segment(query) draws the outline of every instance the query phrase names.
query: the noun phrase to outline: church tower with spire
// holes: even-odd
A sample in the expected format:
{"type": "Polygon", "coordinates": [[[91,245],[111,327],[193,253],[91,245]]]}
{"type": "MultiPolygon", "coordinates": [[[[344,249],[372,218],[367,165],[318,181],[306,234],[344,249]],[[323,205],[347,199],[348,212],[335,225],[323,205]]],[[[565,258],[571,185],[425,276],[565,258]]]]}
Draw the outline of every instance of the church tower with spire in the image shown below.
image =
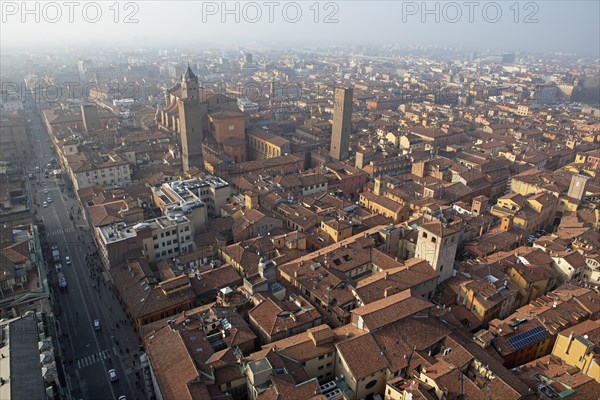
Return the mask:
{"type": "Polygon", "coordinates": [[[199,85],[197,77],[188,65],[181,79],[181,97],[178,101],[179,120],[180,126],[183,169],[184,173],[194,166],[202,170],[203,166],[202,143],[203,141],[204,121],[206,117],[205,107],[203,108],[199,98],[199,85]]]}

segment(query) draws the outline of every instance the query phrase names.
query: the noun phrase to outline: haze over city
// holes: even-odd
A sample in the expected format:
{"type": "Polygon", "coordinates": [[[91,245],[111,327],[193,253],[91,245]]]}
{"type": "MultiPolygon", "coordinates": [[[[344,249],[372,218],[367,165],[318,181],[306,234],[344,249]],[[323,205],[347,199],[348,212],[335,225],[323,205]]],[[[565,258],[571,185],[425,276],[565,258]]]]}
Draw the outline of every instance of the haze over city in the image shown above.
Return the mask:
{"type": "Polygon", "coordinates": [[[596,1],[476,2],[342,1],[332,2],[259,2],[153,1],[120,2],[118,7],[106,2],[40,2],[2,2],[3,22],[0,42],[4,52],[28,49],[60,48],[66,46],[167,46],[176,48],[202,46],[245,46],[250,44],[284,46],[361,45],[399,44],[408,46],[431,45],[471,49],[500,49],[513,51],[554,52],[576,53],[582,56],[598,56],[600,49],[598,19],[600,4],[596,1]],[[90,8],[90,3],[99,4],[90,8]]]}
{"type": "Polygon", "coordinates": [[[0,5],[0,400],[593,400],[600,394],[600,1],[3,1],[0,5]]]}

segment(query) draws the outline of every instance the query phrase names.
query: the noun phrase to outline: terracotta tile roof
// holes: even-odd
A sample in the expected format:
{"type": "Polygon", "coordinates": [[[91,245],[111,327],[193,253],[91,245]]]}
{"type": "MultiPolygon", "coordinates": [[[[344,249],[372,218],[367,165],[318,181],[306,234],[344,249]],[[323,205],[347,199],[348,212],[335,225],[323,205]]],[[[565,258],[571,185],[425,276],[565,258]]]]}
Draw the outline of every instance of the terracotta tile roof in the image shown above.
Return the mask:
{"type": "Polygon", "coordinates": [[[575,336],[582,336],[587,334],[592,341],[596,340],[596,345],[600,345],[600,320],[587,320],[563,330],[558,333],[560,335],[566,337],[570,336],[571,332],[575,336]]]}
{"type": "Polygon", "coordinates": [[[292,301],[278,302],[270,297],[268,297],[248,312],[249,317],[268,334],[271,336],[281,332],[287,332],[296,329],[307,324],[312,324],[321,318],[320,314],[313,306],[305,307],[311,303],[299,297],[305,305],[302,308],[292,301]]]}
{"type": "Polygon", "coordinates": [[[432,303],[420,297],[413,297],[410,290],[403,291],[381,299],[351,311],[353,325],[358,326],[358,321],[362,318],[365,330],[372,331],[382,327],[433,307],[432,303]]]}
{"type": "Polygon", "coordinates": [[[595,381],[589,376],[580,371],[579,369],[568,364],[553,355],[547,355],[536,360],[530,362],[519,367],[516,373],[518,377],[532,387],[538,387],[541,377],[546,379],[551,383],[547,388],[557,393],[561,393],[569,390],[573,390],[569,397],[585,399],[595,399],[600,391],[600,383],[595,381]]]}
{"type": "Polygon", "coordinates": [[[460,227],[456,224],[445,224],[438,220],[427,222],[420,225],[420,228],[424,229],[439,237],[443,237],[446,236],[451,235],[460,231],[460,227]]]}
{"type": "Polygon", "coordinates": [[[181,305],[188,304],[194,300],[196,296],[191,287],[189,287],[169,295],[156,285],[156,279],[150,271],[146,270],[141,266],[139,260],[122,263],[110,269],[110,274],[112,275],[115,286],[128,311],[134,319],[142,319],[146,316],[151,315],[166,309],[171,309],[181,305]]]}
{"type": "Polygon", "coordinates": [[[390,198],[382,196],[369,192],[363,192],[359,194],[363,198],[378,205],[383,208],[392,212],[397,213],[401,211],[405,206],[390,199],[390,198]]]}
{"type": "Polygon", "coordinates": [[[269,132],[262,129],[253,129],[248,132],[248,136],[254,136],[265,141],[267,141],[277,146],[283,146],[291,142],[287,139],[269,132]]]}
{"type": "MultiPolygon", "coordinates": [[[[427,261],[416,259],[407,260],[405,264],[398,262],[399,266],[390,268],[385,271],[379,272],[358,281],[355,288],[357,295],[365,305],[384,298],[385,290],[388,289],[388,293],[401,292],[428,281],[435,280],[439,277],[439,273],[432,268],[427,261]]],[[[374,264],[380,266],[375,261],[374,264]]]]}
{"type": "Polygon", "coordinates": [[[231,265],[227,264],[221,267],[209,270],[200,274],[200,279],[196,278],[190,278],[191,285],[194,293],[205,301],[212,301],[218,290],[227,286],[235,287],[242,284],[242,279],[235,269],[231,265]]]}
{"type": "Polygon", "coordinates": [[[188,383],[198,378],[199,374],[186,346],[179,332],[166,327],[145,339],[145,348],[147,352],[162,395],[165,399],[190,400],[194,399],[187,387],[188,383]]]}
{"type": "Polygon", "coordinates": [[[575,268],[579,268],[587,266],[586,265],[586,258],[578,251],[570,251],[572,252],[568,252],[565,254],[560,254],[561,257],[572,266],[575,268]]]}
{"type": "Polygon", "coordinates": [[[10,245],[0,250],[0,254],[12,263],[17,264],[24,263],[29,261],[29,241],[22,241],[10,245]]]}
{"type": "Polygon", "coordinates": [[[381,354],[381,350],[377,342],[372,335],[368,334],[355,337],[341,343],[336,344],[338,354],[344,361],[355,380],[362,380],[374,373],[382,370],[388,366],[385,357],[381,354]]]}
{"type": "Polygon", "coordinates": [[[231,327],[226,333],[226,335],[223,339],[227,346],[230,348],[250,342],[252,342],[257,338],[253,331],[250,328],[247,322],[233,309],[222,307],[214,307],[210,312],[221,319],[225,319],[230,323],[231,327]]]}

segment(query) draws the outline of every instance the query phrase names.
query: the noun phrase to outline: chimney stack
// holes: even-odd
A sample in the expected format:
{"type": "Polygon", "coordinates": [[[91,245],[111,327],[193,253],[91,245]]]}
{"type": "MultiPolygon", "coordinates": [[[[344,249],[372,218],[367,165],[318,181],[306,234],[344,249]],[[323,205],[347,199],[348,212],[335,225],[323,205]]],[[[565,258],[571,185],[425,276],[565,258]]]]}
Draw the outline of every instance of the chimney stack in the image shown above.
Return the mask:
{"type": "Polygon", "coordinates": [[[568,355],[570,348],[574,338],[574,333],[572,330],[569,336],[568,341],[566,352],[567,356],[568,355]]]}

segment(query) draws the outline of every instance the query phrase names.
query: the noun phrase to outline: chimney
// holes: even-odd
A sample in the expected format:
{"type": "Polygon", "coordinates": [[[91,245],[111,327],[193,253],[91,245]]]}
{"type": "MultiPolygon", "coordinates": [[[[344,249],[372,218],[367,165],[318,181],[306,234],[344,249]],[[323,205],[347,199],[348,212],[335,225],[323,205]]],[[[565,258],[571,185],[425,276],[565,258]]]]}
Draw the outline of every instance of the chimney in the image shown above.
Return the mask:
{"type": "Polygon", "coordinates": [[[508,217],[503,217],[502,220],[501,225],[501,229],[504,231],[509,231],[511,230],[513,225],[513,221],[512,218],[508,217]]]}
{"type": "Polygon", "coordinates": [[[294,277],[297,278],[298,278],[299,275],[297,270],[295,270],[294,273],[294,277]]]}
{"type": "Polygon", "coordinates": [[[387,279],[388,277],[388,273],[387,269],[384,273],[384,279],[387,279]]]}
{"type": "Polygon", "coordinates": [[[572,330],[568,338],[568,342],[566,352],[567,356],[568,355],[570,348],[574,338],[574,333],[572,330]]]}
{"type": "Polygon", "coordinates": [[[381,195],[381,187],[382,185],[381,178],[377,177],[374,181],[374,194],[379,195],[381,195]]]}
{"type": "Polygon", "coordinates": [[[255,193],[248,191],[244,193],[245,205],[246,209],[250,210],[251,209],[257,209],[259,206],[258,197],[255,193]]]}

